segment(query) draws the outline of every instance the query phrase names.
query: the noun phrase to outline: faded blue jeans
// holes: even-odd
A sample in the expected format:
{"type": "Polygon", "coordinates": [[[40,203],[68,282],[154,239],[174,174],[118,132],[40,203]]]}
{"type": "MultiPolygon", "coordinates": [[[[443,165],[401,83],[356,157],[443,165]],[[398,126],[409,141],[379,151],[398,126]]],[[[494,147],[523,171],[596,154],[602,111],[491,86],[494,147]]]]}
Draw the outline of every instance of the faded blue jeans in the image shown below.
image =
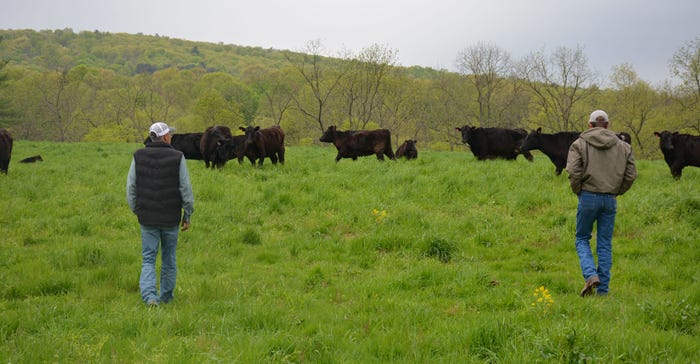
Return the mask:
{"type": "Polygon", "coordinates": [[[585,280],[597,275],[600,281],[597,291],[601,296],[608,293],[611,275],[612,259],[612,241],[617,205],[615,195],[582,191],[579,196],[579,200],[576,219],[576,249],[579,257],[582,273],[585,280]],[[596,253],[598,261],[597,268],[590,244],[594,222],[597,224],[596,245],[596,253]]]}
{"type": "Polygon", "coordinates": [[[155,300],[156,302],[169,303],[173,298],[173,292],[175,287],[177,270],[176,265],[176,252],[179,229],[177,225],[171,228],[163,228],[141,225],[142,245],[142,265],[139,283],[141,295],[144,302],[155,300]],[[162,247],[161,258],[160,296],[158,292],[156,285],[156,260],[160,246],[162,247]]]}

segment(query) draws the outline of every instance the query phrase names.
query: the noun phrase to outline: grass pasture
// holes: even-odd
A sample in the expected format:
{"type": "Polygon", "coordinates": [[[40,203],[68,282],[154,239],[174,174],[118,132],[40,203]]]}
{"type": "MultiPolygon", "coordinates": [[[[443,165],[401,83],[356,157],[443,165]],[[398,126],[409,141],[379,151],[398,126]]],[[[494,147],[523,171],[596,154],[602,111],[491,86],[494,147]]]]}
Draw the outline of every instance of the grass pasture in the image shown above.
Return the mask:
{"type": "Polygon", "coordinates": [[[0,177],[0,361],[9,363],[80,362],[105,363],[485,363],[700,363],[700,168],[686,168],[682,179],[674,182],[664,161],[638,161],[639,178],[630,191],[619,199],[610,296],[578,298],[583,283],[573,243],[576,197],[570,192],[565,172],[557,178],[547,157],[536,152],[534,161],[476,161],[468,150],[457,152],[421,152],[417,161],[378,162],[372,157],[334,162],[335,148],[288,147],[286,165],[257,168],[230,162],[222,171],[205,170],[202,161],[187,161],[196,199],[191,230],[181,234],[178,250],[178,284],[173,303],[148,310],[139,298],[140,240],[138,224],[125,201],[125,179],[135,144],[56,143],[16,141],[9,174],[0,177]],[[19,164],[19,159],[40,153],[45,162],[19,164]]]}

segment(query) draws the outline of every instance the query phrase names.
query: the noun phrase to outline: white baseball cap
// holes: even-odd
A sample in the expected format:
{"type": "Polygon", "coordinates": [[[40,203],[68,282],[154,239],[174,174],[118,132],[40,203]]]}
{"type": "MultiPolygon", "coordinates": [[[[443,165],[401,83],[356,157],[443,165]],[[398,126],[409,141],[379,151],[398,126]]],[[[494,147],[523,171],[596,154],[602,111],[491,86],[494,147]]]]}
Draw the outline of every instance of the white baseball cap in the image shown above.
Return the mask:
{"type": "Polygon", "coordinates": [[[149,133],[154,135],[159,138],[169,133],[171,133],[175,131],[175,129],[170,127],[166,124],[162,122],[157,122],[153,124],[152,124],[150,128],[149,133]]]}
{"type": "Polygon", "coordinates": [[[608,123],[609,121],[608,115],[605,111],[601,110],[596,110],[590,114],[589,123],[601,122],[608,123]],[[599,120],[597,119],[602,117],[605,120],[599,120]]]}

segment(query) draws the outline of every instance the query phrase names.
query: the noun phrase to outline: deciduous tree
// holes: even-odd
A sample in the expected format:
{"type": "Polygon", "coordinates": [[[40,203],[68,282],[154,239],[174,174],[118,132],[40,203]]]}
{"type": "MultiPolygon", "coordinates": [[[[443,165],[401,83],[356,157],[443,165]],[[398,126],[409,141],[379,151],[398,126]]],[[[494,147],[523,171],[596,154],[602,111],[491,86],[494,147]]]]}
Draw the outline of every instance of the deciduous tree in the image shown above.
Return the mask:
{"type": "Polygon", "coordinates": [[[510,53],[495,45],[481,42],[476,45],[468,47],[458,53],[457,65],[460,72],[476,89],[476,101],[478,105],[478,122],[483,127],[500,125],[502,121],[498,120],[498,116],[503,114],[503,110],[508,106],[507,102],[503,104],[497,104],[499,93],[507,93],[508,80],[512,78],[513,68],[510,53]]]}
{"type": "Polygon", "coordinates": [[[289,53],[285,55],[290,63],[299,73],[303,81],[304,87],[294,98],[295,107],[305,118],[318,126],[318,130],[323,132],[327,126],[326,118],[331,111],[333,99],[339,91],[338,86],[348,71],[347,60],[333,60],[323,55],[324,49],[319,39],[307,42],[301,54],[293,54],[289,53]]]}
{"type": "Polygon", "coordinates": [[[582,124],[575,119],[576,114],[583,114],[583,109],[576,113],[578,104],[590,96],[597,89],[593,87],[594,79],[594,74],[590,69],[582,47],[574,49],[560,47],[550,54],[545,54],[544,49],[528,54],[518,65],[518,74],[524,81],[533,95],[533,99],[536,109],[532,113],[543,115],[542,120],[536,121],[541,125],[556,131],[581,130],[582,124]]]}
{"type": "Polygon", "coordinates": [[[621,131],[628,132],[632,135],[635,146],[639,149],[640,156],[645,154],[644,144],[641,139],[651,139],[651,132],[646,128],[649,121],[654,115],[659,105],[657,93],[650,87],[648,83],[640,79],[631,64],[626,63],[614,67],[611,77],[611,81],[614,91],[613,96],[614,100],[611,105],[608,111],[614,116],[614,121],[613,128],[617,131],[621,131]]]}
{"type": "Polygon", "coordinates": [[[681,84],[678,89],[676,100],[682,105],[683,113],[687,127],[688,127],[700,132],[700,35],[688,42],[674,54],[670,63],[670,69],[673,75],[681,80],[681,84]]]}
{"type": "Polygon", "coordinates": [[[351,68],[341,84],[348,121],[350,129],[365,129],[372,120],[381,126],[382,120],[380,120],[378,112],[381,107],[381,95],[387,75],[391,72],[396,61],[396,51],[381,45],[375,44],[364,49],[349,62],[351,68]]]}

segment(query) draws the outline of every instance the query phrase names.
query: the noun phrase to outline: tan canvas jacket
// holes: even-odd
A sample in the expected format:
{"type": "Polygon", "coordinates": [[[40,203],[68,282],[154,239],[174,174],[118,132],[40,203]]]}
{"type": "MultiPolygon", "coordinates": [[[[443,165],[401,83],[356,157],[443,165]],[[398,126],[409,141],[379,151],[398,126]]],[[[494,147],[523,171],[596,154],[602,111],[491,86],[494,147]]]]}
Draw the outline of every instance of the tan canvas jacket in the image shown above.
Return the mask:
{"type": "Polygon", "coordinates": [[[637,176],[636,166],[630,145],[620,140],[613,131],[604,128],[597,127],[585,130],[569,149],[566,169],[568,173],[572,191],[578,195],[583,190],[591,192],[621,195],[625,193],[632,185],[637,176]]]}

